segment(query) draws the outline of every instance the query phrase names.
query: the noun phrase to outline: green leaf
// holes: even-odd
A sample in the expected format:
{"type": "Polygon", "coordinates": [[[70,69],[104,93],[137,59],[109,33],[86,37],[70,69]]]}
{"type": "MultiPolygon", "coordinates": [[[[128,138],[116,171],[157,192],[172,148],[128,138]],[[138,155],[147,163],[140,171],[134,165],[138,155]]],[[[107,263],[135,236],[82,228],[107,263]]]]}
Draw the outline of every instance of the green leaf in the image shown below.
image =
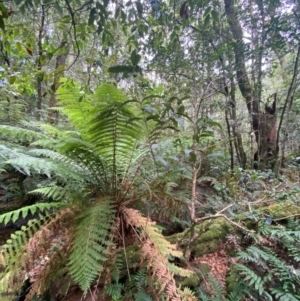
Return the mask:
{"type": "Polygon", "coordinates": [[[212,8],[210,7],[212,6],[208,6],[205,11],[203,16],[204,16],[205,19],[210,13],[212,8]]]}
{"type": "Polygon", "coordinates": [[[212,9],[211,14],[213,21],[217,22],[218,24],[219,20],[219,15],[217,11],[213,10],[212,9]]]}
{"type": "Polygon", "coordinates": [[[136,49],[132,51],[131,56],[131,61],[134,66],[137,66],[140,61],[141,57],[142,56],[138,54],[136,49]]]}
{"type": "Polygon", "coordinates": [[[2,16],[0,16],[0,27],[4,32],[5,30],[5,24],[2,16]]]}
{"type": "Polygon", "coordinates": [[[143,12],[143,5],[140,3],[142,2],[136,1],[136,5],[139,16],[141,17],[143,12]]]}
{"type": "Polygon", "coordinates": [[[10,76],[9,79],[8,78],[10,84],[14,84],[17,78],[16,76],[10,76]]]}
{"type": "Polygon", "coordinates": [[[210,119],[209,119],[205,122],[209,125],[212,126],[216,126],[222,130],[222,125],[220,123],[210,119]]]}
{"type": "Polygon", "coordinates": [[[204,20],[204,26],[205,28],[208,27],[208,26],[210,22],[211,15],[209,14],[207,15],[206,16],[204,20]]]}
{"type": "Polygon", "coordinates": [[[197,158],[194,152],[193,151],[189,153],[190,159],[190,160],[192,163],[196,163],[197,159],[197,158]]]}
{"type": "Polygon", "coordinates": [[[90,26],[94,24],[96,12],[96,8],[92,8],[90,11],[89,17],[88,20],[88,25],[90,26]]]}
{"type": "Polygon", "coordinates": [[[106,200],[86,208],[82,213],[77,225],[72,251],[68,263],[70,273],[73,279],[80,287],[86,293],[103,268],[103,264],[109,257],[108,246],[112,245],[110,234],[115,219],[114,215],[114,211],[108,200],[106,200]]]}
{"type": "Polygon", "coordinates": [[[7,9],[1,1],[0,3],[0,8],[1,14],[3,18],[8,18],[8,10],[7,9]]]}
{"type": "Polygon", "coordinates": [[[111,67],[107,70],[111,73],[131,73],[136,71],[136,68],[134,66],[126,65],[118,65],[116,66],[111,67]]]}
{"type": "Polygon", "coordinates": [[[59,1],[56,1],[54,5],[55,8],[59,14],[60,15],[62,16],[63,14],[63,8],[60,6],[59,1]]]}

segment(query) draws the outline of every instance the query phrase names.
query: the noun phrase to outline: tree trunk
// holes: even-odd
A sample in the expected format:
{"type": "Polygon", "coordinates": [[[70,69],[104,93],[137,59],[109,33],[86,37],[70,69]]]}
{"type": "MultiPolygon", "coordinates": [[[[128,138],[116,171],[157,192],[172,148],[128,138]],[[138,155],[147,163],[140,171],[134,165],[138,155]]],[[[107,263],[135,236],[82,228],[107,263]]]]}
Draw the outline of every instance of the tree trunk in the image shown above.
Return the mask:
{"type": "Polygon", "coordinates": [[[58,49],[62,49],[62,53],[56,57],[56,63],[53,83],[51,87],[52,92],[51,94],[49,107],[48,114],[48,123],[53,125],[57,123],[59,114],[57,110],[51,108],[53,108],[57,106],[56,92],[59,86],[59,81],[60,79],[63,75],[68,51],[66,47],[67,44],[66,41],[63,41],[58,49]]]}
{"type": "MultiPolygon", "coordinates": [[[[246,102],[248,111],[251,117],[252,129],[253,129],[258,147],[257,155],[258,161],[263,160],[269,159],[269,156],[276,156],[276,154],[273,150],[274,138],[274,132],[276,135],[276,112],[271,111],[266,109],[265,114],[260,114],[260,110],[259,106],[261,98],[262,76],[261,66],[262,64],[262,45],[259,45],[258,57],[257,58],[258,75],[255,84],[256,90],[252,88],[246,69],[245,48],[243,37],[243,30],[238,20],[238,16],[233,4],[233,0],[224,0],[225,7],[225,11],[230,29],[233,37],[234,45],[236,75],[240,91],[246,102]],[[269,140],[272,135],[272,141],[269,140]]],[[[275,111],[276,109],[276,100],[275,102],[275,111]]]]}
{"type": "Polygon", "coordinates": [[[41,18],[41,23],[39,28],[38,37],[38,60],[37,71],[38,69],[37,78],[37,112],[36,117],[39,122],[41,120],[42,110],[42,100],[43,96],[42,89],[43,76],[42,71],[42,57],[43,53],[42,44],[44,30],[45,20],[45,8],[43,4],[41,7],[42,11],[41,18]]]}
{"type": "Polygon", "coordinates": [[[246,168],[247,158],[243,146],[242,136],[238,129],[236,122],[237,120],[236,110],[235,87],[233,80],[232,78],[231,81],[231,87],[229,97],[230,97],[231,111],[231,118],[233,121],[232,126],[232,130],[234,138],[234,143],[238,160],[241,167],[244,169],[246,168]]]}

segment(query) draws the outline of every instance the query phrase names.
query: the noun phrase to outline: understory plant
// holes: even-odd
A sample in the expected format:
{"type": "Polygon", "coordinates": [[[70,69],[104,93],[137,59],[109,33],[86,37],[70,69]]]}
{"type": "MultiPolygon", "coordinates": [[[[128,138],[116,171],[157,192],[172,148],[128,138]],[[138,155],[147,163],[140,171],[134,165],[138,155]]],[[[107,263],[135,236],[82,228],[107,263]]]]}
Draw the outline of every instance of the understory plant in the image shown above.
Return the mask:
{"type": "Polygon", "coordinates": [[[299,254],[300,244],[300,225],[299,220],[288,220],[287,225],[279,225],[271,226],[267,218],[266,222],[259,222],[258,233],[252,236],[253,244],[244,250],[239,252],[237,256],[239,263],[234,266],[238,274],[248,286],[248,295],[256,300],[265,299],[263,300],[294,301],[299,300],[300,296],[300,258],[299,254]]]}
{"type": "MultiPolygon", "coordinates": [[[[31,283],[25,299],[32,300],[35,296],[42,295],[56,287],[60,287],[56,295],[67,295],[70,287],[78,285],[85,295],[91,291],[91,286],[102,289],[96,293],[111,296],[113,300],[121,300],[135,296],[136,300],[181,300],[181,290],[176,286],[174,275],[186,276],[192,273],[170,263],[168,259],[182,256],[180,252],[164,238],[154,223],[137,209],[141,207],[141,200],[145,202],[150,201],[152,192],[148,181],[140,176],[143,162],[152,155],[151,148],[140,143],[146,137],[159,132],[152,118],[148,134],[144,129],[147,122],[138,103],[129,101],[122,92],[113,85],[103,84],[93,94],[87,93],[75,82],[68,80],[63,80],[58,92],[61,107],[55,108],[67,116],[74,129],[67,134],[49,126],[38,131],[1,125],[1,138],[3,142],[0,149],[1,164],[4,168],[9,166],[28,177],[39,174],[49,180],[29,193],[41,195],[44,201],[1,215],[0,221],[5,223],[36,214],[40,216],[13,234],[3,247],[1,259],[1,294],[10,293],[21,288],[25,278],[31,283]],[[134,267],[129,265],[129,250],[133,245],[137,248],[137,263],[134,267]],[[111,290],[118,286],[119,290],[111,290]],[[141,285],[144,289],[138,289],[141,285]]],[[[155,170],[150,178],[155,182],[155,170]]]]}

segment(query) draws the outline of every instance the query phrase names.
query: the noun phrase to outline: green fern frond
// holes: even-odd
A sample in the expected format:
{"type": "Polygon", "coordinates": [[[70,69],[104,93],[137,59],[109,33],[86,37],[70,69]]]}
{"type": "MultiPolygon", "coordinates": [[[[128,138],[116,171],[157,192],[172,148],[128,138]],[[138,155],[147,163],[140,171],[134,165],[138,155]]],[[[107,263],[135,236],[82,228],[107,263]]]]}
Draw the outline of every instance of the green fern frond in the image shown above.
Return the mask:
{"type": "Polygon", "coordinates": [[[102,270],[104,262],[108,259],[109,254],[108,247],[112,245],[110,234],[112,230],[113,224],[115,219],[114,214],[114,210],[111,205],[109,200],[100,200],[92,206],[88,207],[81,215],[74,234],[74,242],[71,254],[68,263],[70,274],[73,279],[80,287],[86,293],[91,284],[97,277],[102,270]]]}
{"type": "MultiPolygon", "coordinates": [[[[135,149],[137,140],[141,136],[142,130],[141,124],[137,116],[132,107],[125,102],[125,97],[122,92],[112,85],[105,84],[99,87],[95,94],[98,100],[95,114],[89,126],[85,139],[86,139],[95,145],[95,147],[99,152],[108,162],[112,167],[113,175],[116,171],[116,160],[122,160],[131,156],[132,149],[135,149]]],[[[118,167],[123,165],[118,163],[118,167]]]]}
{"type": "Polygon", "coordinates": [[[122,294],[122,292],[124,289],[124,284],[118,282],[116,283],[110,283],[106,288],[105,293],[112,298],[113,301],[122,301],[124,298],[122,294]]]}
{"type": "Polygon", "coordinates": [[[29,213],[34,214],[37,212],[41,212],[41,213],[45,211],[50,210],[53,208],[60,208],[64,206],[64,204],[62,203],[40,203],[29,206],[23,207],[23,208],[8,212],[0,215],[0,223],[4,222],[5,226],[10,221],[14,222],[19,218],[21,217],[26,218],[29,213]]]}
{"type": "MultiPolygon", "coordinates": [[[[65,179],[71,179],[76,181],[81,182],[86,178],[88,178],[88,172],[87,172],[73,161],[73,162],[67,159],[61,159],[64,157],[58,154],[56,156],[57,161],[49,158],[40,158],[29,154],[13,152],[12,156],[14,157],[4,162],[11,165],[21,173],[28,175],[37,174],[43,174],[49,177],[56,176],[60,178],[60,180],[65,181],[65,179]]],[[[31,154],[37,153],[50,155],[52,151],[48,150],[30,150],[31,154]]]]}
{"type": "Polygon", "coordinates": [[[297,295],[293,295],[286,291],[278,290],[280,289],[275,289],[271,288],[271,292],[274,294],[278,301],[298,301],[300,297],[300,293],[297,295]]]}
{"type": "Polygon", "coordinates": [[[0,137],[4,138],[8,138],[8,139],[17,141],[22,142],[30,143],[34,141],[47,138],[47,135],[44,134],[39,132],[27,129],[5,125],[0,125],[0,137]]]}
{"type": "Polygon", "coordinates": [[[62,141],[57,145],[58,150],[65,154],[76,162],[84,169],[85,169],[88,176],[89,181],[99,185],[98,188],[106,187],[106,191],[109,191],[108,187],[111,185],[111,181],[109,178],[109,168],[106,163],[106,162],[102,157],[97,151],[91,143],[84,141],[80,139],[73,138],[69,138],[62,141]]]}
{"type": "MultiPolygon", "coordinates": [[[[21,227],[21,230],[15,231],[2,247],[2,265],[5,266],[5,270],[1,274],[2,276],[9,275],[9,279],[14,279],[14,275],[18,275],[24,265],[25,261],[25,256],[30,253],[30,249],[26,249],[26,246],[31,238],[35,235],[43,224],[49,222],[49,216],[53,214],[49,209],[58,208],[62,208],[63,204],[61,203],[45,203],[43,204],[37,204],[29,206],[4,214],[0,216],[0,221],[6,223],[10,220],[14,222],[22,215],[25,220],[29,213],[31,214],[30,219],[27,225],[21,227]]],[[[20,279],[21,283],[23,282],[23,279],[20,279]]]]}
{"type": "Polygon", "coordinates": [[[62,78],[60,86],[57,91],[57,97],[59,100],[59,105],[63,105],[57,109],[67,115],[69,120],[75,128],[83,131],[87,128],[90,121],[93,117],[94,105],[91,99],[91,95],[88,95],[76,81],[68,79],[62,78]]]}
{"type": "Polygon", "coordinates": [[[2,247],[3,253],[3,262],[6,266],[5,273],[10,272],[14,272],[15,268],[15,264],[21,263],[19,267],[20,269],[22,266],[21,257],[22,259],[24,255],[24,248],[23,248],[28,241],[39,229],[44,219],[43,217],[39,220],[33,220],[29,222],[27,226],[22,226],[21,230],[18,230],[11,234],[10,238],[6,242],[2,247]]]}
{"type": "Polygon", "coordinates": [[[26,151],[26,149],[19,146],[17,147],[19,148],[15,148],[15,145],[8,145],[10,146],[4,145],[0,145],[0,154],[1,164],[4,164],[6,160],[11,159],[17,158],[20,154],[19,151],[27,152],[26,151]]]}
{"type": "Polygon", "coordinates": [[[198,300],[195,295],[195,294],[190,288],[186,287],[184,289],[180,291],[180,296],[181,294],[182,301],[196,301],[198,300]]]}
{"type": "Polygon", "coordinates": [[[267,254],[262,250],[255,246],[251,246],[245,251],[240,251],[237,256],[237,258],[251,262],[258,262],[262,259],[266,262],[269,258],[268,254],[267,254]]]}
{"type": "Polygon", "coordinates": [[[110,275],[112,279],[113,282],[119,282],[120,276],[121,276],[121,272],[125,265],[124,259],[123,252],[117,252],[116,255],[115,259],[111,267],[110,268],[110,275]]]}
{"type": "Polygon", "coordinates": [[[153,301],[153,299],[143,290],[138,291],[134,296],[135,298],[135,301],[153,301]]]}
{"type": "Polygon", "coordinates": [[[236,267],[240,274],[244,276],[244,281],[248,281],[247,282],[249,286],[254,286],[256,290],[258,290],[261,295],[264,291],[264,289],[263,285],[265,282],[262,278],[249,268],[244,265],[240,264],[236,264],[236,267]]]}
{"type": "Polygon", "coordinates": [[[47,187],[39,188],[29,192],[29,194],[40,194],[55,201],[66,201],[75,200],[80,198],[84,198],[84,193],[80,193],[82,192],[77,188],[79,188],[77,184],[75,188],[74,185],[67,184],[69,185],[67,185],[63,187],[55,185],[47,187]]]}
{"type": "Polygon", "coordinates": [[[90,144],[90,147],[82,147],[73,140],[73,154],[66,148],[72,148],[71,141],[61,148],[62,151],[66,151],[70,155],[78,156],[82,163],[88,165],[88,169],[93,172],[97,171],[96,177],[99,182],[105,182],[106,191],[110,191],[109,194],[117,195],[118,178],[123,175],[130,163],[132,162],[133,154],[136,150],[137,141],[143,131],[141,124],[135,109],[130,103],[126,101],[126,96],[118,89],[114,85],[104,84],[97,88],[94,95],[88,95],[83,92],[78,84],[64,80],[58,92],[58,97],[63,107],[62,111],[66,114],[73,125],[80,132],[84,142],[90,144]],[[100,160],[92,157],[93,153],[99,156],[100,160]],[[95,161],[100,168],[96,168],[95,161]],[[88,155],[87,159],[84,155],[88,155]]]}

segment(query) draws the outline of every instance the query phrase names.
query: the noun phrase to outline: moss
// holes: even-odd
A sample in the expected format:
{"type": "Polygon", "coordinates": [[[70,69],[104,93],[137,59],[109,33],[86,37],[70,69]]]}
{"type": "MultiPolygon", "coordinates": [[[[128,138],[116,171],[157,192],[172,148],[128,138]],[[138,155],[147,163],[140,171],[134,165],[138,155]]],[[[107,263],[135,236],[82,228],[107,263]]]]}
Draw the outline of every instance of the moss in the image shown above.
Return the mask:
{"type": "Polygon", "coordinates": [[[209,253],[215,252],[218,249],[219,245],[225,241],[228,234],[235,234],[236,232],[235,228],[227,221],[222,218],[207,220],[200,224],[195,226],[193,233],[188,229],[181,233],[166,237],[172,243],[180,243],[180,247],[184,250],[189,242],[189,238],[191,235],[196,235],[197,237],[193,242],[191,248],[191,252],[195,257],[199,257],[209,253]]]}
{"type": "Polygon", "coordinates": [[[189,277],[188,277],[183,280],[179,281],[176,281],[179,286],[182,287],[188,287],[193,288],[199,286],[200,280],[197,276],[198,275],[193,275],[189,277]]]}
{"type": "Polygon", "coordinates": [[[197,270],[193,271],[196,273],[192,275],[181,280],[175,281],[182,287],[187,287],[194,288],[199,287],[199,285],[206,275],[210,272],[211,268],[208,264],[202,263],[197,266],[197,270]]]}
{"type": "Polygon", "coordinates": [[[198,242],[192,250],[192,252],[194,255],[194,257],[200,257],[206,254],[208,254],[216,252],[219,246],[222,242],[222,240],[220,239],[214,239],[214,240],[203,242],[198,242]]]}
{"type": "Polygon", "coordinates": [[[288,201],[282,204],[278,203],[265,207],[259,208],[258,211],[271,216],[274,218],[281,218],[296,214],[300,214],[300,206],[298,206],[294,203],[290,201],[288,201]]]}
{"type": "Polygon", "coordinates": [[[185,235],[185,233],[188,231],[186,230],[183,232],[179,233],[164,237],[172,244],[175,244],[179,242],[185,235]]]}

